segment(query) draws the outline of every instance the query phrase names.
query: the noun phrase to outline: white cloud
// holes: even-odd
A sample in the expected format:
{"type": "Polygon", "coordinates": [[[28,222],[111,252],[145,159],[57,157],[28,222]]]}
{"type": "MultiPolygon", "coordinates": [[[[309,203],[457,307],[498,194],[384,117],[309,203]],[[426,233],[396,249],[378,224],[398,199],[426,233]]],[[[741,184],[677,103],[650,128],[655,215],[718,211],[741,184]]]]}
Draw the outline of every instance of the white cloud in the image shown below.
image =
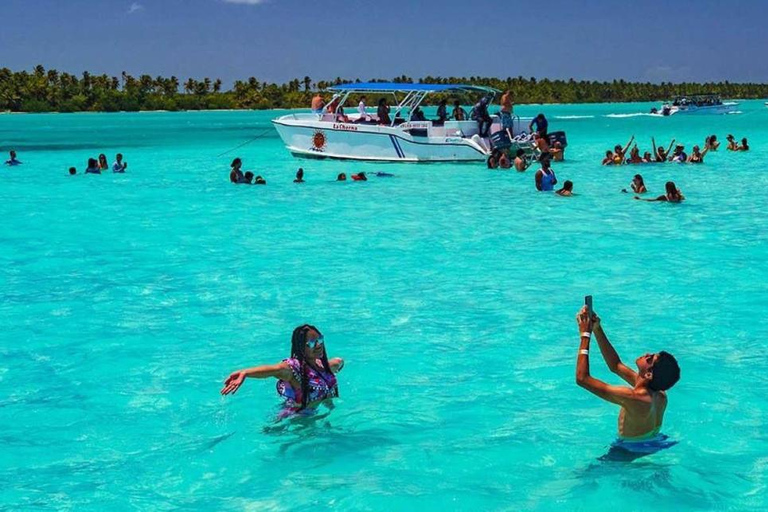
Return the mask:
{"type": "Polygon", "coordinates": [[[134,2],[135,3],[132,3],[127,12],[128,14],[132,14],[136,12],[140,11],[144,9],[144,6],[138,3],[134,2]]]}
{"type": "Polygon", "coordinates": [[[270,0],[222,0],[226,3],[240,4],[253,5],[257,5],[266,3],[270,0]]]}

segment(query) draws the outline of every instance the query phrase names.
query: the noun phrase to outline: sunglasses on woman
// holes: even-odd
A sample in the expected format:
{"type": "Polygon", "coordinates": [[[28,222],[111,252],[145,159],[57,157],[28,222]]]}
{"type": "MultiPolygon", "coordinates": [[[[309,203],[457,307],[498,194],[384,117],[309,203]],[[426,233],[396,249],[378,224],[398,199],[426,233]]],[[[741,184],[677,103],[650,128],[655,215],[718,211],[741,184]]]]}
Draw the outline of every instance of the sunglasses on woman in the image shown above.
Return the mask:
{"type": "Polygon", "coordinates": [[[315,349],[319,346],[323,346],[324,344],[324,338],[325,337],[321,336],[320,337],[306,341],[306,346],[311,349],[315,349]]]}

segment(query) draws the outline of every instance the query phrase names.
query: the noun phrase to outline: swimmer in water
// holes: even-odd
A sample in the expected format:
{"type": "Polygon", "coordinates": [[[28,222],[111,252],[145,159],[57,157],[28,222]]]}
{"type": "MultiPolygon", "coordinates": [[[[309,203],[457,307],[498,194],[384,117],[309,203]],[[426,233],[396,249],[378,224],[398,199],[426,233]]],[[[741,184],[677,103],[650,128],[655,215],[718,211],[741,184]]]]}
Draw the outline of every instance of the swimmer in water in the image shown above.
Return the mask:
{"type": "Polygon", "coordinates": [[[618,439],[612,446],[612,452],[616,450],[642,456],[671,446],[676,443],[667,441],[667,437],[660,433],[667,404],[666,392],[680,379],[680,368],[675,358],[668,352],[648,353],[637,358],[635,362],[637,371],[622,363],[616,351],[610,343],[602,326],[599,316],[593,313],[591,317],[586,305],[577,313],[576,318],[580,336],[580,344],[576,366],[576,381],[578,385],[606,401],[620,406],[618,425],[618,439]],[[601,354],[609,370],[629,384],[629,386],[618,386],[610,385],[591,376],[589,361],[591,334],[594,333],[601,354]]]}
{"type": "Polygon", "coordinates": [[[277,364],[259,366],[235,371],[227,378],[221,391],[222,395],[235,394],[247,378],[263,379],[268,378],[278,379],[277,392],[285,400],[285,407],[279,416],[282,418],[298,414],[313,414],[321,404],[332,409],[332,399],[339,396],[337,380],[335,374],[341,371],[344,365],[343,359],[339,358],[328,359],[323,336],[317,328],[311,325],[305,324],[294,329],[292,336],[290,357],[277,364]]]}
{"type": "MultiPolygon", "coordinates": [[[[646,193],[647,191],[643,178],[640,174],[636,174],[631,182],[630,186],[633,192],[639,194],[646,193]]],[[[627,193],[627,189],[623,189],[622,192],[627,193]]]]}
{"type": "Polygon", "coordinates": [[[655,140],[652,136],[652,141],[653,151],[655,159],[655,162],[661,163],[662,162],[666,162],[670,151],[676,139],[672,139],[667,149],[666,150],[661,146],[657,148],[655,142],[655,140]]]}
{"type": "Polygon", "coordinates": [[[542,166],[541,169],[536,172],[535,177],[535,186],[538,191],[553,191],[554,187],[557,182],[556,176],[550,165],[550,161],[549,157],[545,157],[540,162],[542,166]]]}
{"type": "Polygon", "coordinates": [[[740,146],[738,146],[737,150],[740,151],[749,151],[750,148],[749,147],[748,143],[747,138],[743,138],[740,146]]]}
{"type": "Polygon", "coordinates": [[[84,172],[87,174],[101,174],[101,170],[96,159],[92,158],[88,158],[88,164],[86,169],[84,172]]]}
{"type": "Polygon", "coordinates": [[[256,176],[255,181],[254,179],[254,184],[259,185],[266,185],[267,183],[265,179],[261,176],[256,176]]]}
{"type": "Polygon", "coordinates": [[[727,150],[736,151],[737,151],[739,147],[737,142],[736,142],[735,138],[732,134],[728,134],[726,138],[727,142],[728,142],[727,146],[727,150]]]}
{"type": "Polygon", "coordinates": [[[607,149],[605,158],[602,161],[601,165],[605,166],[608,165],[614,165],[614,156],[612,151],[607,149]]]}
{"type": "Polygon", "coordinates": [[[626,163],[631,164],[636,164],[643,163],[643,160],[641,156],[638,148],[636,144],[631,150],[630,153],[630,157],[631,158],[627,159],[626,163]]]}
{"type": "Polygon", "coordinates": [[[243,182],[244,176],[241,170],[242,162],[239,157],[232,160],[231,166],[230,179],[231,183],[237,184],[243,182]]]}
{"type": "Polygon", "coordinates": [[[487,168],[490,169],[495,169],[499,167],[499,164],[497,158],[497,153],[495,149],[488,158],[487,161],[487,168]]]}
{"type": "Polygon", "coordinates": [[[391,173],[383,172],[377,172],[375,175],[378,177],[394,177],[395,175],[391,173]]]}
{"type": "Polygon", "coordinates": [[[573,185],[572,181],[568,180],[567,179],[564,183],[562,188],[556,191],[557,195],[565,197],[569,197],[573,196],[573,185]]]}
{"type": "Polygon", "coordinates": [[[695,145],[692,150],[691,154],[686,161],[689,163],[700,164],[704,162],[704,157],[709,150],[709,148],[705,146],[704,152],[700,151],[699,145],[695,145]]]}
{"type": "Polygon", "coordinates": [[[99,169],[103,171],[108,169],[109,167],[107,160],[107,158],[105,154],[100,154],[98,158],[98,161],[99,169]]]}
{"type": "Polygon", "coordinates": [[[684,146],[680,144],[675,146],[674,153],[668,159],[669,161],[679,163],[683,163],[687,162],[688,157],[684,150],[684,146]]]}
{"type": "Polygon", "coordinates": [[[126,171],[128,164],[123,161],[123,155],[119,153],[116,156],[116,160],[112,166],[113,173],[123,173],[126,171]]]}
{"type": "Polygon", "coordinates": [[[530,163],[523,149],[517,149],[514,161],[514,165],[515,169],[519,172],[523,172],[529,167],[530,163]]]}
{"type": "Polygon", "coordinates": [[[68,173],[69,171],[69,175],[76,175],[77,172],[75,167],[70,167],[68,173]]]}
{"type": "Polygon", "coordinates": [[[705,148],[706,148],[713,151],[717,151],[721,143],[717,140],[717,136],[713,134],[705,139],[705,148]]]}
{"type": "Polygon", "coordinates": [[[17,159],[17,155],[16,151],[12,150],[9,153],[10,159],[6,161],[5,160],[5,165],[13,166],[20,165],[23,163],[17,159]]]}
{"type": "Polygon", "coordinates": [[[299,168],[297,171],[296,176],[294,183],[305,183],[304,178],[303,180],[304,172],[303,168],[299,168]]]}
{"type": "Polygon", "coordinates": [[[614,164],[620,165],[625,163],[625,156],[627,151],[632,144],[636,136],[632,135],[626,145],[622,148],[619,144],[614,147],[614,164]]]}
{"type": "Polygon", "coordinates": [[[360,172],[356,174],[352,174],[351,177],[353,181],[367,181],[367,177],[365,173],[366,172],[360,172]]]}
{"type": "Polygon", "coordinates": [[[254,177],[254,173],[250,171],[246,171],[244,175],[243,183],[246,184],[252,184],[254,177]]]}
{"type": "Polygon", "coordinates": [[[502,151],[500,154],[498,161],[499,165],[500,168],[504,169],[508,169],[511,167],[511,163],[506,153],[502,151]]]}
{"type": "Polygon", "coordinates": [[[676,186],[674,182],[670,181],[665,184],[665,194],[656,198],[652,199],[643,199],[638,197],[636,195],[634,199],[639,200],[650,202],[663,202],[678,203],[682,202],[685,198],[680,191],[676,186]]]}
{"type": "Polygon", "coordinates": [[[345,173],[341,173],[339,174],[338,174],[336,182],[337,181],[346,181],[347,179],[347,177],[345,173]]]}

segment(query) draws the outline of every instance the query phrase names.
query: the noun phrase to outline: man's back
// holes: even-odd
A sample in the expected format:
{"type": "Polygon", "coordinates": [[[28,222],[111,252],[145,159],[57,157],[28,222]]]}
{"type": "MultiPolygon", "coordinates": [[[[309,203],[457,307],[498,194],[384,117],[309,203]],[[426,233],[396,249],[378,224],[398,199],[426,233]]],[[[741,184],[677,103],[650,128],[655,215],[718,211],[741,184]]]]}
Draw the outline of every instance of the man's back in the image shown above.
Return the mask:
{"type": "Polygon", "coordinates": [[[621,407],[618,423],[618,432],[620,437],[626,439],[647,436],[657,434],[662,425],[663,417],[667,404],[667,398],[666,393],[662,391],[656,392],[636,389],[637,399],[621,407]]]}

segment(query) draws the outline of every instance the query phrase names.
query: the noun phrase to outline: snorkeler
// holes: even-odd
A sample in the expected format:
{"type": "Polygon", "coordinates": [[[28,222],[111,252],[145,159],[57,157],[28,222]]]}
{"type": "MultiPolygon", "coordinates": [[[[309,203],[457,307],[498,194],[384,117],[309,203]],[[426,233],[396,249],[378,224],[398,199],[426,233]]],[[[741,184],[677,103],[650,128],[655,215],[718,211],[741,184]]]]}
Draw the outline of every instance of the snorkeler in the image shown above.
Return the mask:
{"type": "Polygon", "coordinates": [[[590,313],[585,305],[577,314],[576,318],[580,334],[580,344],[576,366],[576,381],[578,385],[606,401],[616,404],[621,407],[618,423],[618,439],[612,446],[612,450],[619,450],[640,455],[651,453],[671,446],[676,443],[667,441],[667,436],[660,434],[664,414],[667,404],[666,392],[680,379],[680,369],[676,360],[672,355],[664,351],[642,355],[635,361],[637,371],[623,364],[607,337],[602,327],[600,318],[593,312],[590,319],[590,313]],[[589,362],[591,334],[594,333],[602,356],[609,370],[627,382],[631,387],[610,385],[591,376],[589,362]]]}
{"type": "Polygon", "coordinates": [[[514,165],[515,169],[519,172],[523,172],[529,167],[530,163],[523,149],[517,149],[514,161],[514,165]]]}
{"type": "Polygon", "coordinates": [[[556,194],[560,196],[569,197],[573,196],[573,185],[572,181],[568,180],[566,180],[563,185],[563,187],[555,192],[556,194]]]}
{"type": "Polygon", "coordinates": [[[320,405],[332,406],[331,399],[339,396],[337,381],[335,374],[342,370],[345,362],[340,358],[328,359],[322,334],[316,327],[306,324],[293,329],[290,357],[277,364],[259,366],[235,371],[227,378],[221,391],[222,395],[234,394],[247,378],[263,379],[273,377],[278,379],[277,388],[278,394],[285,399],[285,407],[279,417],[284,417],[296,414],[314,414],[320,405]]]}
{"type": "Polygon", "coordinates": [[[23,163],[17,159],[17,155],[16,151],[12,150],[9,153],[10,159],[6,161],[5,160],[5,165],[13,166],[20,165],[23,163]]]}
{"type": "Polygon", "coordinates": [[[535,173],[535,186],[538,191],[552,191],[557,183],[556,175],[550,166],[550,161],[549,157],[545,157],[541,161],[542,168],[535,173]]]}
{"type": "Polygon", "coordinates": [[[665,194],[656,198],[652,199],[643,199],[639,197],[635,196],[634,199],[639,200],[650,202],[663,202],[678,203],[682,202],[685,198],[680,191],[676,186],[674,182],[668,181],[665,185],[665,194]]]}

